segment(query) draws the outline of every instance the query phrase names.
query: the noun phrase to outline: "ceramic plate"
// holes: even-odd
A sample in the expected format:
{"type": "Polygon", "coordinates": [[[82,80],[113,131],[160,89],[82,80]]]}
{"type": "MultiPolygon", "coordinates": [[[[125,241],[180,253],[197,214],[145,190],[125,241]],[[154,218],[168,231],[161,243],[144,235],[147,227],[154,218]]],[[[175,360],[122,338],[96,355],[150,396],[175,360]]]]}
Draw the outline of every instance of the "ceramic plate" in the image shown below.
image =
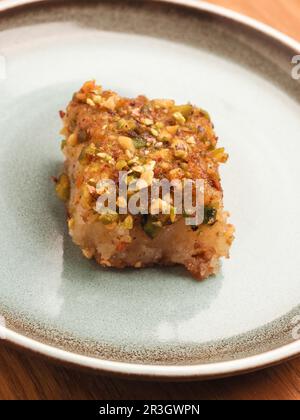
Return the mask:
{"type": "Polygon", "coordinates": [[[205,378],[235,374],[269,365],[299,354],[300,293],[299,280],[300,220],[299,216],[300,194],[299,184],[300,174],[300,82],[292,78],[292,58],[300,49],[297,43],[269,28],[228,11],[199,2],[163,1],[0,1],[0,51],[1,55],[0,108],[0,208],[1,228],[0,251],[0,312],[7,329],[1,328],[3,338],[17,345],[62,361],[108,373],[156,378],[205,378]],[[63,109],[75,91],[85,80],[95,78],[104,86],[127,96],[172,97],[182,104],[190,100],[211,112],[221,142],[230,154],[230,161],[222,171],[226,206],[236,227],[236,238],[230,260],[224,261],[221,275],[200,283],[195,281],[181,268],[114,271],[103,269],[84,259],[67,234],[64,209],[55,196],[50,178],[58,173],[61,163],[58,109],[63,109]]]}

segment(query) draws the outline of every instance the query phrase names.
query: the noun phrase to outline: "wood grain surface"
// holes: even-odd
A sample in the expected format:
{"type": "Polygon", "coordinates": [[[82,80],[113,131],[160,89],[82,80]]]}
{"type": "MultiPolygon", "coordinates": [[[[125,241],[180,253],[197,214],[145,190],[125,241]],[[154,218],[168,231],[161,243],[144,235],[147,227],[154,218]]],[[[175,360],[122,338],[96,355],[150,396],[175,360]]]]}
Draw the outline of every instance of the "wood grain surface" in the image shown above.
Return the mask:
{"type": "Polygon", "coordinates": [[[224,7],[229,8],[241,13],[246,14],[267,24],[277,29],[298,40],[300,40],[300,0],[207,0],[207,1],[224,7]]]}
{"type": "MultiPolygon", "coordinates": [[[[205,400],[257,400],[300,400],[300,359],[264,371],[234,378],[202,383],[159,383],[121,380],[114,378],[106,378],[73,370],[58,366],[39,357],[25,354],[21,351],[12,350],[1,341],[0,346],[0,400],[27,399],[92,399],[96,400],[139,399],[166,399],[177,400],[182,399],[205,400]]],[[[300,40],[300,0],[211,0],[211,2],[233,9],[261,20],[300,40]]]]}

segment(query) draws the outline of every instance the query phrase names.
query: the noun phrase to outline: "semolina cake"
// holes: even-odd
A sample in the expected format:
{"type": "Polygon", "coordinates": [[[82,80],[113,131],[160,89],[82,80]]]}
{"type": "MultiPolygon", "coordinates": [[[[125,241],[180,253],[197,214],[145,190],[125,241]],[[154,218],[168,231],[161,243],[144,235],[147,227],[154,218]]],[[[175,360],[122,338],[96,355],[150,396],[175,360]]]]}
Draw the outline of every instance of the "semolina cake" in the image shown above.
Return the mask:
{"type": "MultiPolygon", "coordinates": [[[[69,231],[74,243],[80,247],[85,257],[96,260],[102,266],[119,268],[132,267],[139,268],[157,265],[184,265],[196,279],[204,279],[218,272],[221,258],[228,257],[235,229],[227,221],[229,214],[223,209],[223,194],[218,167],[227,161],[228,156],[223,148],[218,147],[213,125],[207,112],[190,104],[178,105],[172,100],[150,100],[143,95],[133,99],[124,98],[111,91],[105,91],[93,81],[89,81],[76,93],[65,111],[59,112],[64,125],[62,132],[64,138],[61,147],[65,157],[64,171],[56,181],[57,195],[66,202],[69,231]],[[202,180],[201,199],[202,218],[195,224],[187,223],[187,219],[191,220],[192,212],[184,208],[179,211],[178,200],[175,206],[174,188],[182,189],[185,180],[202,180]],[[167,180],[172,187],[167,195],[160,191],[154,200],[149,192],[146,203],[139,207],[142,199],[136,199],[137,211],[131,211],[127,200],[138,192],[150,190],[154,183],[167,180]],[[120,193],[120,180],[124,180],[126,199],[120,193]],[[113,194],[116,202],[114,209],[106,206],[113,194]],[[114,183],[115,188],[109,191],[114,183]]],[[[195,205],[195,186],[192,190],[192,201],[195,205]]]]}

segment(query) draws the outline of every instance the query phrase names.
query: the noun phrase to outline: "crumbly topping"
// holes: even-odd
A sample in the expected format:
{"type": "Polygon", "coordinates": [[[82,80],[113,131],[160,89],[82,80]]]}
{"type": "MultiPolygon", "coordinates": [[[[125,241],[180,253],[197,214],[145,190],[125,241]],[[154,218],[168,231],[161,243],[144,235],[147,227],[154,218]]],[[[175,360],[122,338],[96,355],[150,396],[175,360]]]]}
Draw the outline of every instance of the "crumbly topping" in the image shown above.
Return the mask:
{"type": "MultiPolygon", "coordinates": [[[[88,81],[74,96],[66,111],[59,112],[65,126],[61,133],[65,136],[61,146],[67,156],[75,156],[81,169],[76,172],[76,179],[67,181],[66,174],[57,185],[58,194],[65,200],[69,198],[71,181],[77,186],[77,202],[110,229],[121,224],[126,231],[133,230],[135,218],[131,216],[121,217],[118,213],[114,214],[95,215],[95,202],[100,193],[95,186],[102,179],[117,180],[119,171],[128,171],[128,183],[135,179],[136,191],[151,185],[155,179],[181,180],[188,179],[203,179],[205,183],[205,204],[208,209],[215,209],[222,195],[219,173],[219,164],[227,162],[228,156],[223,148],[217,148],[217,139],[211,119],[207,112],[190,104],[176,105],[174,101],[162,99],[150,100],[143,96],[132,99],[123,98],[111,91],[105,91],[93,81],[88,81]]],[[[151,203],[151,209],[164,209],[168,207],[170,211],[169,222],[173,223],[177,220],[176,211],[171,202],[162,198],[159,202],[151,203]]],[[[161,228],[164,222],[159,218],[152,218],[150,224],[149,217],[142,220],[145,231],[151,236],[161,228]]],[[[214,211],[208,211],[207,221],[211,222],[216,215],[214,211]]],[[[125,203],[117,202],[121,206],[125,203]]]]}

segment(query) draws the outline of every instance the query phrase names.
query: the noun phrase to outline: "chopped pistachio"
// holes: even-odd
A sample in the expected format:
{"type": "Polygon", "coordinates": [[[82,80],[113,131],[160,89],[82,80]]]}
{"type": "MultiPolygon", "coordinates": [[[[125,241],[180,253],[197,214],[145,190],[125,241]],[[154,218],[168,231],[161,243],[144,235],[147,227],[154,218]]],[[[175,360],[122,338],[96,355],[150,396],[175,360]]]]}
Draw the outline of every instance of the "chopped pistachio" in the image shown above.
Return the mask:
{"type": "Polygon", "coordinates": [[[127,216],[123,223],[123,224],[125,228],[125,229],[132,230],[133,228],[133,218],[130,214],[129,216],[127,216]]]}
{"type": "Polygon", "coordinates": [[[88,168],[89,173],[93,173],[97,174],[101,172],[102,170],[102,163],[96,162],[92,163],[91,163],[88,168]]]}
{"type": "Polygon", "coordinates": [[[181,161],[180,166],[184,171],[187,171],[189,166],[188,165],[186,162],[182,162],[181,161]]]}
{"type": "Polygon", "coordinates": [[[121,171],[125,168],[127,167],[127,162],[124,160],[119,160],[116,164],[116,170],[121,171]]]}
{"type": "Polygon", "coordinates": [[[159,133],[158,140],[161,141],[166,142],[170,142],[172,138],[172,135],[165,129],[163,130],[159,133]]]}
{"type": "Polygon", "coordinates": [[[108,154],[103,152],[99,152],[98,154],[97,152],[97,156],[103,159],[105,159],[110,156],[108,154]]]}
{"type": "Polygon", "coordinates": [[[93,102],[98,105],[102,105],[101,104],[103,100],[102,96],[98,95],[93,95],[93,102]]]}
{"type": "Polygon", "coordinates": [[[70,197],[70,182],[69,178],[67,174],[61,174],[56,185],[56,193],[59,198],[63,201],[68,201],[70,197]]]}
{"type": "Polygon", "coordinates": [[[93,143],[89,145],[84,147],[81,152],[79,158],[79,162],[83,165],[87,164],[89,161],[89,157],[97,156],[98,150],[94,144],[93,143]]]}
{"type": "Polygon", "coordinates": [[[92,197],[90,193],[89,187],[88,185],[84,185],[81,191],[81,203],[84,208],[88,209],[90,207],[91,203],[91,201],[92,197]]]}
{"type": "Polygon", "coordinates": [[[74,218],[70,218],[68,221],[68,226],[69,230],[72,230],[74,228],[75,224],[75,222],[74,218]]]}
{"type": "Polygon", "coordinates": [[[153,128],[149,131],[151,131],[151,133],[154,137],[158,137],[159,135],[159,131],[154,128],[153,128]]]}
{"type": "Polygon", "coordinates": [[[135,129],[136,127],[136,122],[134,120],[130,120],[120,119],[117,124],[118,128],[118,129],[126,131],[130,131],[135,129]]]}
{"type": "Polygon", "coordinates": [[[120,98],[117,94],[114,94],[107,99],[108,100],[103,101],[101,105],[106,108],[112,111],[114,111],[116,108],[118,102],[120,98]]]}
{"type": "Polygon", "coordinates": [[[164,124],[161,122],[157,122],[155,125],[156,128],[159,129],[159,130],[164,128],[164,124]]]}
{"type": "Polygon", "coordinates": [[[212,153],[213,158],[217,161],[220,162],[225,163],[228,159],[228,154],[226,153],[224,148],[218,148],[220,149],[215,149],[212,153]]]}
{"type": "Polygon", "coordinates": [[[118,129],[124,129],[126,126],[127,121],[124,119],[120,119],[117,124],[118,129]]]}
{"type": "Polygon", "coordinates": [[[183,125],[186,121],[185,117],[183,116],[181,112],[175,112],[173,115],[173,116],[178,123],[183,125]]]}
{"type": "Polygon", "coordinates": [[[141,225],[144,231],[147,235],[149,237],[152,239],[153,239],[158,235],[161,230],[162,225],[161,227],[158,223],[157,218],[154,217],[150,215],[143,215],[141,221],[141,225]]]}
{"type": "Polygon", "coordinates": [[[188,156],[188,148],[187,144],[183,141],[178,139],[176,139],[172,145],[173,150],[174,148],[174,153],[175,157],[181,159],[185,160],[188,156]]]}
{"type": "Polygon", "coordinates": [[[207,120],[211,121],[211,119],[210,115],[206,110],[202,109],[200,109],[200,111],[204,116],[207,120]]]}
{"type": "Polygon", "coordinates": [[[86,101],[86,103],[92,107],[95,107],[95,104],[93,100],[89,98],[87,98],[86,101]]]}
{"type": "Polygon", "coordinates": [[[217,215],[217,210],[214,208],[209,206],[205,206],[204,211],[204,217],[203,224],[210,225],[211,225],[215,224],[217,215]]]}
{"type": "Polygon", "coordinates": [[[103,91],[102,86],[99,86],[95,85],[95,88],[91,91],[96,95],[102,95],[103,91]]]}
{"type": "Polygon", "coordinates": [[[136,149],[140,149],[143,148],[147,146],[147,140],[143,139],[145,138],[139,137],[137,137],[133,139],[133,143],[136,149]]]}
{"type": "Polygon", "coordinates": [[[127,157],[129,158],[127,159],[132,159],[134,156],[134,152],[130,151],[131,150],[126,150],[125,152],[127,157]]]}
{"type": "Polygon", "coordinates": [[[157,99],[152,101],[155,107],[162,108],[169,108],[173,106],[174,106],[175,102],[172,100],[161,99],[157,99]]]}
{"type": "Polygon", "coordinates": [[[132,171],[138,173],[143,173],[144,171],[144,167],[140,165],[139,165],[132,167],[132,171]]]}
{"type": "Polygon", "coordinates": [[[193,136],[192,136],[187,139],[187,143],[191,145],[195,145],[196,143],[195,137],[193,136]]]}
{"type": "Polygon", "coordinates": [[[112,156],[107,153],[103,152],[99,152],[101,153],[97,153],[97,156],[107,162],[112,164],[115,163],[115,162],[112,156]]]}
{"type": "Polygon", "coordinates": [[[90,179],[89,179],[87,183],[88,183],[89,186],[96,187],[97,183],[97,180],[93,178],[92,178],[90,179]]]}
{"type": "Polygon", "coordinates": [[[185,105],[175,106],[172,108],[172,112],[175,113],[180,113],[183,117],[187,119],[192,113],[193,111],[193,106],[189,104],[185,105]]]}
{"type": "Polygon", "coordinates": [[[129,166],[131,166],[139,164],[139,159],[138,157],[134,157],[127,162],[129,166]]]}
{"type": "Polygon", "coordinates": [[[62,140],[61,143],[61,150],[63,150],[67,144],[67,141],[66,140],[62,140]]]}
{"type": "Polygon", "coordinates": [[[68,131],[66,127],[64,127],[64,128],[60,130],[60,134],[63,136],[67,136],[68,135],[68,131]]]}
{"type": "Polygon", "coordinates": [[[142,120],[142,123],[146,125],[146,126],[150,126],[154,124],[154,121],[153,120],[149,118],[146,118],[142,120]]]}
{"type": "Polygon", "coordinates": [[[99,220],[105,225],[110,225],[115,223],[119,221],[119,215],[116,213],[106,213],[99,216],[99,220]]]}
{"type": "Polygon", "coordinates": [[[171,206],[170,209],[170,219],[172,223],[175,223],[176,219],[176,208],[173,206],[171,206]]]}
{"type": "Polygon", "coordinates": [[[136,179],[135,176],[131,175],[129,177],[128,175],[125,181],[128,186],[129,186],[129,185],[134,183],[136,179]]]}
{"type": "Polygon", "coordinates": [[[72,134],[71,134],[67,140],[67,145],[70,146],[76,146],[78,143],[77,135],[74,133],[72,134]]]}

